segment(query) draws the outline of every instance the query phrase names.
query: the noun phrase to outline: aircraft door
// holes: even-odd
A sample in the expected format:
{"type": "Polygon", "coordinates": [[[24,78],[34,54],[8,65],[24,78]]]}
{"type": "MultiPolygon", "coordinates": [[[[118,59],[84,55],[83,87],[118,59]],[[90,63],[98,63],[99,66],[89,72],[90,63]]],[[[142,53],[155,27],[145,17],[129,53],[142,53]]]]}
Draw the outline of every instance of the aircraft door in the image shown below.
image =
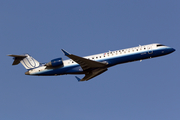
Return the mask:
{"type": "Polygon", "coordinates": [[[152,46],[148,46],[148,54],[153,54],[153,51],[152,46]]]}

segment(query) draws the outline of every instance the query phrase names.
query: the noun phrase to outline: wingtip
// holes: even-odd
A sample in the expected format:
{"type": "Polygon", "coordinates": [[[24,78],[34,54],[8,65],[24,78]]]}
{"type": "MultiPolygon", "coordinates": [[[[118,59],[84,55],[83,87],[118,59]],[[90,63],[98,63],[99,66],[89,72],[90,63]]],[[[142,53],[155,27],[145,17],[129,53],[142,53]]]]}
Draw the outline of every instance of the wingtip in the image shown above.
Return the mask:
{"type": "Polygon", "coordinates": [[[67,56],[68,55],[70,55],[70,53],[69,53],[63,49],[61,49],[63,53],[67,56]]]}
{"type": "Polygon", "coordinates": [[[75,76],[79,83],[80,80],[81,82],[81,79],[79,77],[75,76]]]}

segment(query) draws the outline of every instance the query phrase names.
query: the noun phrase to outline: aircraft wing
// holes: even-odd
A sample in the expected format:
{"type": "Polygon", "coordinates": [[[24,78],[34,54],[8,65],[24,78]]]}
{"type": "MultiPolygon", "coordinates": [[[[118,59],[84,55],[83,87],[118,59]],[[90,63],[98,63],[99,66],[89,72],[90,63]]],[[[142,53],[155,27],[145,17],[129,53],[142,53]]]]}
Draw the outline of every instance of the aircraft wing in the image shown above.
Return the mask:
{"type": "Polygon", "coordinates": [[[84,78],[81,79],[76,76],[76,79],[79,81],[87,81],[99,75],[108,70],[107,68],[98,68],[94,70],[85,74],[84,78]]]}
{"type": "Polygon", "coordinates": [[[62,49],[63,53],[68,57],[73,60],[80,65],[83,70],[87,70],[93,68],[102,68],[105,69],[102,67],[106,67],[107,64],[105,63],[103,63],[91,60],[84,58],[71,54],[66,51],[62,49]]]}

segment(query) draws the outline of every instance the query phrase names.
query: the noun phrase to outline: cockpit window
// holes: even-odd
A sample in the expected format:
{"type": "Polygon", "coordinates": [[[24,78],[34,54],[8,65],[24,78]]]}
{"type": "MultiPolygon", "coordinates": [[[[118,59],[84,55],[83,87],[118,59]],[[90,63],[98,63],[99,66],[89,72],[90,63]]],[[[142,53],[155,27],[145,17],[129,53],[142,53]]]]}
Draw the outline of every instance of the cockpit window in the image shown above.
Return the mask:
{"type": "Polygon", "coordinates": [[[161,46],[165,46],[166,45],[158,44],[157,47],[161,46]]]}

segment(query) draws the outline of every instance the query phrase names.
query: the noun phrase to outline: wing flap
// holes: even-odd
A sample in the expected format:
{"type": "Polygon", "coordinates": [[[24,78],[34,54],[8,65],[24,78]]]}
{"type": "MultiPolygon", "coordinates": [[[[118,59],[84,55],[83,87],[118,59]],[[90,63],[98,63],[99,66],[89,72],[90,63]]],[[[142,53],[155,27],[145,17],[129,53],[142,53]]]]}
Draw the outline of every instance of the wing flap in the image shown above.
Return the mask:
{"type": "Polygon", "coordinates": [[[100,68],[96,69],[92,71],[85,74],[84,78],[80,79],[81,78],[75,77],[79,80],[77,81],[87,81],[99,75],[108,70],[107,68],[100,68]]]}

